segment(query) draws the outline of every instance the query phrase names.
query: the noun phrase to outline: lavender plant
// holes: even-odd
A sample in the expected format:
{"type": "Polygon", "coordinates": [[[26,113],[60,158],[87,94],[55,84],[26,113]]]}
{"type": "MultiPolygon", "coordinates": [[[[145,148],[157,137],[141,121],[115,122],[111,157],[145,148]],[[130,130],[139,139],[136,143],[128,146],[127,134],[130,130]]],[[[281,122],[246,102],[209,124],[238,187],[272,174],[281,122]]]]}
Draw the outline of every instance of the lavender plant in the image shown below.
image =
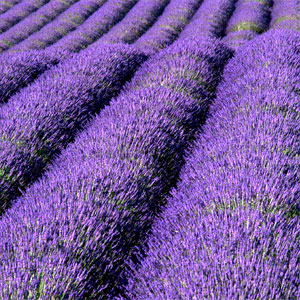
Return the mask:
{"type": "Polygon", "coordinates": [[[140,260],[146,256],[139,266],[130,262],[129,282],[125,299],[161,299],[165,300],[174,299],[284,299],[295,300],[300,298],[300,224],[299,185],[299,87],[298,76],[300,69],[299,35],[291,31],[274,30],[260,36],[238,50],[235,56],[225,68],[224,79],[218,87],[217,99],[212,103],[210,115],[191,147],[192,151],[186,155],[186,164],[183,168],[177,188],[172,190],[171,195],[167,200],[168,204],[153,226],[153,234],[149,231],[148,247],[144,249],[146,254],[135,252],[140,260]]]}
{"type": "Polygon", "coordinates": [[[214,95],[224,65],[233,53],[218,40],[192,40],[188,39],[179,41],[146,62],[119,96],[96,117],[87,129],[80,134],[73,143],[63,151],[52,167],[39,182],[32,185],[20,199],[5,214],[0,222],[0,252],[2,256],[0,267],[0,294],[4,300],[14,297],[23,297],[29,295],[38,299],[48,299],[48,295],[52,295],[55,299],[114,299],[126,282],[124,275],[125,262],[130,258],[134,247],[138,247],[143,243],[145,230],[149,227],[154,216],[164,202],[169,190],[176,182],[181,165],[183,150],[205,116],[209,103],[214,95]]]}
{"type": "Polygon", "coordinates": [[[21,4],[16,5],[11,9],[5,13],[1,15],[0,24],[0,33],[1,33],[7,30],[14,25],[23,19],[31,13],[35,11],[48,2],[50,1],[48,0],[26,0],[19,3],[21,4]]]}
{"type": "Polygon", "coordinates": [[[9,102],[0,110],[0,207],[2,212],[19,193],[42,173],[48,162],[66,146],[91,117],[95,113],[99,112],[109,101],[111,97],[116,96],[125,82],[145,59],[145,55],[126,46],[117,44],[99,48],[94,51],[86,50],[79,54],[75,54],[44,73],[32,84],[11,98],[9,102]]]}
{"type": "Polygon", "coordinates": [[[274,0],[274,6],[272,12],[272,17],[270,26],[272,29],[281,28],[291,29],[299,31],[300,29],[300,6],[299,1],[295,0],[274,0]]]}
{"type": "Polygon", "coordinates": [[[197,12],[195,14],[190,23],[184,29],[180,35],[181,38],[194,37],[200,36],[215,37],[223,37],[224,33],[227,23],[234,9],[234,5],[237,0],[204,0],[197,12]]]}
{"type": "Polygon", "coordinates": [[[122,21],[117,24],[106,34],[97,42],[101,43],[105,42],[114,43],[119,43],[121,42],[130,44],[137,40],[141,35],[147,31],[161,14],[167,5],[171,0],[140,0],[128,13],[122,21]]]}
{"type": "Polygon", "coordinates": [[[224,40],[229,46],[234,47],[239,47],[243,45],[248,41],[267,30],[270,22],[270,16],[273,0],[255,1],[257,0],[239,0],[237,3],[235,12],[229,22],[226,31],[226,36],[224,40]]]}
{"type": "Polygon", "coordinates": [[[76,52],[81,50],[93,43],[107,32],[126,15],[131,8],[136,4],[138,0],[108,0],[106,3],[80,26],[74,31],[70,33],[60,40],[48,48],[55,50],[59,49],[76,52]]]}
{"type": "Polygon", "coordinates": [[[5,32],[0,35],[0,53],[10,48],[14,45],[20,42],[26,38],[31,34],[37,31],[50,22],[73,4],[79,0],[67,0],[69,1],[61,0],[54,0],[43,6],[38,10],[30,15],[22,21],[18,23],[5,32]]]}
{"type": "Polygon", "coordinates": [[[7,11],[15,5],[21,2],[23,0],[4,0],[0,1],[0,14],[1,14],[7,11]]]}
{"type": "Polygon", "coordinates": [[[30,83],[34,81],[37,77],[50,68],[54,65],[58,64],[62,59],[68,55],[68,53],[44,51],[31,50],[31,51],[22,52],[22,53],[13,55],[6,53],[0,54],[0,106],[7,102],[12,95],[16,93],[22,88],[26,86],[30,83]]]}
{"type": "Polygon", "coordinates": [[[70,32],[74,30],[79,26],[91,15],[97,11],[107,0],[81,0],[76,3],[59,16],[52,22],[48,24],[40,30],[30,36],[22,42],[18,44],[11,48],[12,51],[20,50],[37,49],[43,49],[49,46],[57,41],[70,32]]]}
{"type": "Polygon", "coordinates": [[[202,0],[171,0],[167,7],[165,9],[163,13],[158,19],[154,25],[134,43],[135,46],[143,50],[152,55],[169,45],[175,40],[183,29],[189,22],[201,4],[202,0]]]}

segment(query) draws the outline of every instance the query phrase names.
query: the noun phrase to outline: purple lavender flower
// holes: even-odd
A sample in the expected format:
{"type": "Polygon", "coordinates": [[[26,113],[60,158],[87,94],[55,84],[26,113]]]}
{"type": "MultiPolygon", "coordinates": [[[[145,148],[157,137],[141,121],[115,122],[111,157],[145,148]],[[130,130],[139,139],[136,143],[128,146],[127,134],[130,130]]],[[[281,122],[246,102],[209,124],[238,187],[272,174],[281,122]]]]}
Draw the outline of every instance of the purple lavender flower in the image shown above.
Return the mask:
{"type": "Polygon", "coordinates": [[[299,202],[300,188],[299,184],[300,114],[299,103],[300,37],[298,33],[291,31],[272,30],[258,37],[237,51],[235,56],[225,68],[222,81],[218,87],[216,100],[212,103],[209,118],[191,146],[192,151],[186,154],[186,163],[181,172],[180,181],[167,200],[168,204],[149,232],[148,246],[141,251],[135,251],[135,260],[129,264],[131,271],[127,273],[129,280],[126,299],[164,300],[179,299],[252,299],[297,300],[300,296],[300,207],[299,202]]]}
{"type": "Polygon", "coordinates": [[[21,2],[23,0],[4,0],[6,1],[1,1],[0,4],[0,14],[4,13],[14,6],[15,5],[21,2]]]}
{"type": "Polygon", "coordinates": [[[54,20],[48,24],[40,30],[29,36],[27,39],[11,48],[12,51],[18,50],[39,49],[43,49],[49,46],[57,41],[70,32],[74,30],[82,24],[85,20],[99,9],[107,0],[80,0],[60,15],[54,20]]]}
{"type": "Polygon", "coordinates": [[[131,8],[136,4],[137,0],[109,0],[98,10],[80,26],[75,30],[67,35],[51,46],[50,45],[49,49],[61,49],[74,52],[79,51],[85,48],[94,42],[107,32],[126,15],[131,8]]]}
{"type": "Polygon", "coordinates": [[[43,6],[38,10],[30,15],[22,21],[18,23],[5,32],[0,35],[0,53],[10,48],[14,45],[20,42],[26,38],[31,34],[37,31],[50,22],[73,4],[79,0],[67,0],[69,1],[61,0],[54,0],[43,6]]]}
{"type": "Polygon", "coordinates": [[[147,231],[155,215],[163,203],[171,187],[175,185],[181,165],[183,151],[196,129],[200,127],[206,114],[208,105],[213,97],[224,66],[233,53],[224,44],[216,40],[187,39],[175,43],[146,62],[136,74],[131,82],[125,86],[120,96],[111,101],[110,105],[106,107],[60,156],[42,179],[31,186],[22,197],[3,216],[0,222],[0,252],[2,256],[0,266],[0,294],[4,300],[10,297],[21,297],[25,293],[40,299],[49,299],[48,295],[60,299],[114,299],[126,282],[124,275],[125,262],[130,258],[134,248],[142,245],[147,231]]]}

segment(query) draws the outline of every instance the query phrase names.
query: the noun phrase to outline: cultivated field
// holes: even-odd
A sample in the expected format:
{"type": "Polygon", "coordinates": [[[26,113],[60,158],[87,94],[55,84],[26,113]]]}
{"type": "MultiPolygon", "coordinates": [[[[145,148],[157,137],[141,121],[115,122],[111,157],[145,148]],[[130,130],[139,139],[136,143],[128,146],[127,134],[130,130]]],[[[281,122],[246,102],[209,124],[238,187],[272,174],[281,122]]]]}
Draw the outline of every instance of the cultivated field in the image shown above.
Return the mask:
{"type": "Polygon", "coordinates": [[[300,0],[0,0],[0,300],[300,300],[300,0]]]}

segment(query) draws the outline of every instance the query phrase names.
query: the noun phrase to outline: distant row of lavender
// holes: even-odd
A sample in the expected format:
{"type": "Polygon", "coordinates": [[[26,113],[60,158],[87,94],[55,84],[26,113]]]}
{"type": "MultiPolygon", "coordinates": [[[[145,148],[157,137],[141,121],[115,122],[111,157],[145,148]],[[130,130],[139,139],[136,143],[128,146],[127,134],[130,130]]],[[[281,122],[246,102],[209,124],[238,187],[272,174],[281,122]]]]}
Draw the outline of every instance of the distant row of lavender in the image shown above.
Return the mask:
{"type": "Polygon", "coordinates": [[[10,9],[15,5],[21,2],[23,0],[1,0],[0,3],[0,14],[4,13],[10,9]]]}
{"type": "Polygon", "coordinates": [[[300,299],[300,209],[299,201],[300,189],[299,183],[300,115],[299,105],[300,39],[299,34],[291,31],[270,31],[239,50],[224,70],[224,79],[218,88],[217,98],[212,105],[211,115],[196,141],[181,174],[181,181],[168,200],[168,205],[153,227],[153,235],[149,240],[147,256],[138,271],[133,271],[127,290],[130,300],[217,299],[250,299],[295,300],[300,299]]]}
{"type": "Polygon", "coordinates": [[[209,37],[222,37],[224,33],[228,21],[232,14],[236,0],[204,0],[200,7],[189,24],[184,29],[180,36],[181,38],[190,37],[206,36],[209,37]]]}
{"type": "Polygon", "coordinates": [[[229,46],[234,47],[238,47],[244,45],[248,41],[260,34],[264,32],[268,29],[270,21],[270,9],[273,3],[273,0],[265,0],[261,1],[253,0],[239,0],[237,3],[236,8],[233,15],[228,24],[226,31],[226,36],[224,40],[229,46]]]}
{"type": "MultiPolygon", "coordinates": [[[[154,213],[159,209],[170,189],[175,184],[181,165],[183,151],[189,140],[202,121],[220,78],[224,65],[233,53],[217,40],[192,41],[188,39],[177,43],[154,57],[140,69],[130,84],[125,87],[122,94],[111,102],[93,121],[88,129],[81,133],[69,147],[64,150],[60,157],[39,183],[34,183],[3,217],[0,223],[0,295],[3,300],[15,297],[20,299],[29,295],[36,299],[49,299],[48,295],[58,299],[115,299],[115,295],[121,292],[120,288],[126,283],[123,265],[131,256],[133,248],[143,243],[145,230],[150,226],[154,213]]],[[[96,66],[90,71],[99,73],[96,66]]]]}
{"type": "Polygon", "coordinates": [[[0,33],[1,33],[7,30],[15,24],[19,22],[27,16],[38,9],[45,4],[51,0],[25,0],[20,3],[20,4],[16,5],[5,13],[1,15],[0,22],[0,33]]]}
{"type": "Polygon", "coordinates": [[[117,23],[122,20],[122,19],[127,13],[137,2],[137,0],[109,0],[89,18],[80,26],[75,30],[67,35],[51,46],[47,49],[54,50],[61,49],[71,51],[79,51],[85,48],[94,42],[106,33],[117,23]]]}
{"type": "Polygon", "coordinates": [[[272,12],[271,28],[283,28],[296,30],[300,30],[300,4],[298,0],[273,0],[274,2],[274,6],[272,12]]]}
{"type": "Polygon", "coordinates": [[[52,22],[48,24],[40,30],[30,36],[22,42],[18,44],[11,48],[12,51],[21,50],[21,51],[31,49],[43,49],[49,46],[80,26],[84,21],[99,9],[107,0],[81,0],[76,3],[59,16],[52,22]]]}
{"type": "Polygon", "coordinates": [[[172,43],[179,35],[183,29],[189,22],[199,7],[203,0],[171,0],[169,4],[166,8],[162,14],[151,28],[134,43],[135,46],[146,51],[150,54],[154,54],[172,43]]]}
{"type": "Polygon", "coordinates": [[[87,50],[72,56],[43,74],[30,85],[11,98],[8,103],[1,108],[0,117],[0,212],[4,209],[27,185],[39,177],[49,161],[67,145],[90,118],[108,103],[111,97],[116,96],[122,85],[130,76],[145,58],[136,51],[130,51],[124,46],[120,46],[116,49],[107,47],[103,50],[98,48],[94,51],[87,50]],[[123,47],[124,51],[119,49],[123,47]],[[111,54],[107,53],[111,50],[111,54]]]}
{"type": "Polygon", "coordinates": [[[35,32],[39,30],[44,26],[49,23],[73,4],[79,0],[67,0],[69,1],[61,0],[52,0],[47,4],[43,6],[38,10],[30,15],[22,21],[18,23],[5,32],[0,35],[0,53],[10,48],[14,45],[20,42],[25,39],[30,35],[35,32]]]}
{"type": "Polygon", "coordinates": [[[170,1],[171,0],[139,0],[136,5],[132,8],[122,21],[117,24],[106,34],[100,39],[102,44],[103,42],[116,43],[121,42],[130,44],[137,40],[140,36],[148,30],[162,13],[170,1]]]}

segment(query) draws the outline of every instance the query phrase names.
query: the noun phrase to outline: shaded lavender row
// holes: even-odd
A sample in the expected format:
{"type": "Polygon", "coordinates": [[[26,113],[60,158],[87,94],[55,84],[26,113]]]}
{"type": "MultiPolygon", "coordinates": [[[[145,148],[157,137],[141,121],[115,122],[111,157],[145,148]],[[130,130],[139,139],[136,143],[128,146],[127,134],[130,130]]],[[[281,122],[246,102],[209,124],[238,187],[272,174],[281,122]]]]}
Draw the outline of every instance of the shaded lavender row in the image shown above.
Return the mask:
{"type": "Polygon", "coordinates": [[[0,22],[0,33],[1,33],[7,30],[30,14],[38,9],[45,4],[51,0],[25,0],[8,11],[5,14],[1,15],[0,22]]]}
{"type": "Polygon", "coordinates": [[[98,112],[109,102],[110,98],[117,95],[125,81],[129,79],[140,63],[144,61],[146,57],[138,52],[130,49],[125,44],[114,47],[99,48],[94,51],[86,50],[79,54],[75,54],[61,63],[42,74],[34,83],[23,89],[19,93],[12,97],[6,105],[2,107],[0,114],[0,209],[1,213],[10,203],[25,187],[41,175],[48,162],[68,144],[91,117],[94,113],[98,112]]]}
{"type": "Polygon", "coordinates": [[[282,28],[297,30],[300,30],[300,4],[298,0],[273,0],[274,2],[274,6],[272,12],[271,29],[282,28]]]}
{"type": "Polygon", "coordinates": [[[47,47],[54,43],[70,32],[74,30],[83,23],[83,22],[106,2],[106,0],[80,0],[59,16],[52,22],[47,25],[40,30],[30,36],[22,42],[18,44],[11,48],[12,51],[19,50],[38,49],[42,49],[47,47]]]}
{"type": "Polygon", "coordinates": [[[138,39],[141,35],[147,31],[161,14],[167,5],[171,0],[140,0],[129,12],[122,21],[117,24],[106,34],[101,38],[101,42],[117,43],[119,42],[128,43],[132,43],[138,39]]]}
{"type": "Polygon", "coordinates": [[[163,13],[158,19],[154,25],[134,43],[135,46],[143,50],[152,55],[169,45],[178,37],[180,33],[183,29],[189,22],[201,4],[202,0],[171,0],[167,7],[165,9],[163,13]]]}
{"type": "Polygon", "coordinates": [[[49,49],[54,50],[61,49],[74,52],[79,51],[85,48],[94,42],[106,33],[127,14],[130,9],[136,4],[138,0],[109,0],[98,10],[80,26],[74,31],[70,33],[51,46],[50,45],[49,49]]]}
{"type": "Polygon", "coordinates": [[[234,9],[234,5],[237,0],[204,0],[204,1],[196,13],[191,21],[182,32],[180,36],[181,38],[202,36],[213,37],[223,37],[224,33],[227,23],[231,16],[234,9]]]}
{"type": "Polygon", "coordinates": [[[229,46],[234,47],[238,47],[244,45],[248,41],[267,30],[270,22],[270,17],[271,7],[273,3],[273,0],[266,0],[262,1],[252,0],[239,0],[236,6],[236,9],[233,15],[228,24],[226,31],[226,36],[224,40],[229,46]]]}
{"type": "Polygon", "coordinates": [[[53,66],[59,63],[62,58],[68,55],[68,53],[57,53],[45,51],[32,50],[22,53],[13,55],[6,53],[0,54],[0,106],[7,102],[10,97],[24,87],[33,81],[42,73],[53,66]]]}
{"type": "Polygon", "coordinates": [[[21,2],[23,0],[4,0],[0,1],[0,14],[4,13],[14,6],[15,5],[21,2]]]}
{"type": "Polygon", "coordinates": [[[25,39],[31,34],[37,31],[50,22],[73,4],[79,0],[67,0],[69,1],[61,0],[52,0],[47,4],[42,7],[38,10],[30,15],[22,21],[12,27],[7,31],[1,34],[0,35],[0,52],[4,51],[10,48],[14,45],[20,42],[25,39]]]}
{"type": "Polygon", "coordinates": [[[3,217],[0,223],[0,252],[2,256],[0,267],[0,292],[3,300],[30,292],[33,298],[39,293],[38,299],[46,299],[49,294],[58,299],[115,299],[125,282],[123,265],[131,256],[133,248],[142,244],[145,230],[150,226],[153,216],[162,204],[171,187],[175,184],[181,164],[183,150],[195,130],[201,123],[215,90],[225,63],[233,53],[218,41],[189,40],[179,42],[154,57],[139,70],[132,82],[125,87],[122,94],[111,102],[93,121],[87,130],[83,131],[69,147],[64,150],[59,158],[41,180],[30,187],[26,192],[3,217]]]}
{"type": "Polygon", "coordinates": [[[300,115],[299,104],[300,38],[298,33],[287,31],[270,31],[241,48],[225,68],[224,79],[219,86],[216,99],[211,108],[211,114],[202,130],[198,135],[181,173],[181,180],[176,189],[173,189],[166,208],[153,226],[153,234],[149,239],[147,254],[138,271],[131,263],[132,272],[127,289],[129,299],[157,300],[190,299],[249,299],[295,300],[300,298],[300,237],[299,172],[300,166],[299,145],[300,115]]]}

